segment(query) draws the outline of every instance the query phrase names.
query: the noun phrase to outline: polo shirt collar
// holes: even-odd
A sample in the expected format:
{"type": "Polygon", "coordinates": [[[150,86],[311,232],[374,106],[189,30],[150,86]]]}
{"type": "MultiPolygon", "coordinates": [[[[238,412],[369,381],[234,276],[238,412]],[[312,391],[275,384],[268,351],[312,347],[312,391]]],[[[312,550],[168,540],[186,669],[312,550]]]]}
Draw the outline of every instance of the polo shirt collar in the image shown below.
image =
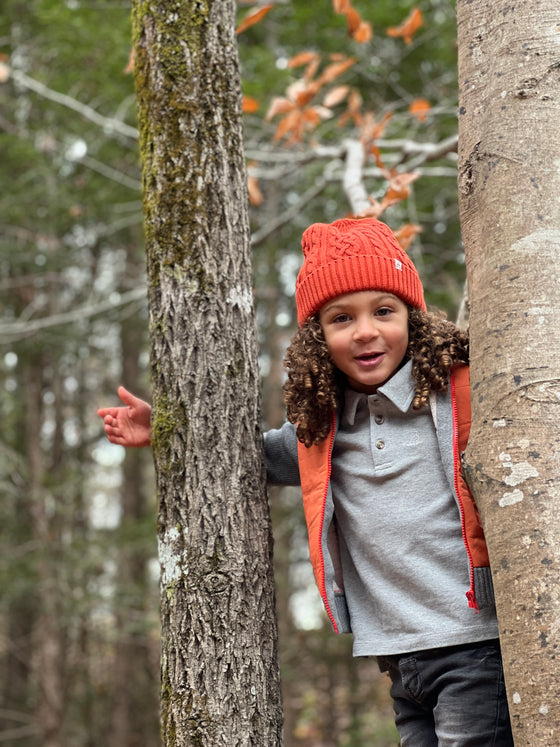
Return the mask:
{"type": "Polygon", "coordinates": [[[369,395],[358,392],[350,388],[345,389],[345,395],[344,406],[342,417],[343,422],[349,425],[354,425],[356,413],[359,403],[372,397],[376,397],[380,394],[393,403],[401,412],[406,413],[409,409],[413,401],[415,390],[412,375],[412,361],[408,360],[405,365],[401,368],[381,387],[377,390],[377,394],[369,395]]]}

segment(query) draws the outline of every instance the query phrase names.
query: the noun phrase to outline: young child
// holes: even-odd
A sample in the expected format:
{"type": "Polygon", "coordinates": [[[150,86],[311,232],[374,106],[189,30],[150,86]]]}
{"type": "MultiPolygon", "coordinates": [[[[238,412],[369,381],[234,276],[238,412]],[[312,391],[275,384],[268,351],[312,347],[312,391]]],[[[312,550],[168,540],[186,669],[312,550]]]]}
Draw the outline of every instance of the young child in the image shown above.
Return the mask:
{"type": "MultiPolygon", "coordinates": [[[[389,672],[397,726],[403,746],[489,747],[513,745],[502,668],[488,556],[478,512],[461,472],[460,449],[464,447],[470,424],[468,377],[468,335],[437,315],[426,311],[421,281],[414,266],[386,225],[374,219],[342,220],[329,224],[313,224],[303,235],[304,262],[295,285],[299,327],[286,354],[288,377],[285,387],[288,423],[264,435],[268,474],[271,483],[301,485],[313,568],[325,608],[336,633],[352,632],[354,656],[376,656],[381,670],[389,672]]],[[[110,441],[130,446],[150,444],[150,406],[121,388],[118,393],[127,407],[99,409],[110,441]]]]}

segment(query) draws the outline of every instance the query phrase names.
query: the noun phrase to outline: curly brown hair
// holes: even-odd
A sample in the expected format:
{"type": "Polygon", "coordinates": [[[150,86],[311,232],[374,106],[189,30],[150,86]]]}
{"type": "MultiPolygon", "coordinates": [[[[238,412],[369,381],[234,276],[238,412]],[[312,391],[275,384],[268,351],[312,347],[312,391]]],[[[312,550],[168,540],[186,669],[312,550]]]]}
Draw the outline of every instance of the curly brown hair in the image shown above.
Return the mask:
{"type": "MultiPolygon", "coordinates": [[[[330,432],[334,412],[342,408],[346,378],[336,367],[331,360],[319,320],[315,314],[295,334],[285,356],[288,377],[284,387],[287,416],[290,422],[297,423],[297,435],[299,440],[307,446],[321,442],[330,432]]],[[[415,308],[409,308],[409,337],[406,359],[412,360],[412,375],[415,381],[415,393],[412,405],[413,409],[419,409],[427,404],[430,392],[446,391],[449,371],[456,362],[469,362],[469,341],[468,332],[459,328],[439,313],[422,311],[415,308]]]]}

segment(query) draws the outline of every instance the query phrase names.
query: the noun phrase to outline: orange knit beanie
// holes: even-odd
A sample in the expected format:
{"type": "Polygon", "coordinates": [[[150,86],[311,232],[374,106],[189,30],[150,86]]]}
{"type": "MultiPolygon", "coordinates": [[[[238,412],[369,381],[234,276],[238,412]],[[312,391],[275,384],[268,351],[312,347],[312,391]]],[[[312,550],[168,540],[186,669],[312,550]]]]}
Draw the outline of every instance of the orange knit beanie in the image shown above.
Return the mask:
{"type": "Polygon", "coordinates": [[[329,300],[343,294],[368,290],[383,290],[394,294],[410,306],[426,310],[422,285],[417,271],[412,262],[401,248],[392,232],[384,223],[372,218],[358,219],[341,219],[330,224],[314,223],[303,233],[302,244],[304,261],[296,281],[296,302],[300,327],[329,300]]]}

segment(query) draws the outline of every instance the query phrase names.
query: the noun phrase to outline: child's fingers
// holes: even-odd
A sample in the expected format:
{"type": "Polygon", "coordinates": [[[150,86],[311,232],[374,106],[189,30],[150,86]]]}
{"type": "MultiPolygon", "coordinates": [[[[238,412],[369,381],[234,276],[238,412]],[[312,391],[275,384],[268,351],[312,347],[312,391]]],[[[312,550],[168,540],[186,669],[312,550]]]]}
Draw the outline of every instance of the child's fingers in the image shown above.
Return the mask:
{"type": "Polygon", "coordinates": [[[97,411],[97,415],[103,418],[104,418],[109,415],[113,417],[116,417],[116,408],[112,407],[110,408],[99,408],[97,411]]]}
{"type": "Polygon", "coordinates": [[[123,436],[121,435],[115,435],[108,433],[107,432],[107,437],[110,442],[114,444],[126,446],[127,445],[125,440],[123,436]]]}
{"type": "Polygon", "coordinates": [[[109,422],[105,422],[104,430],[109,440],[114,441],[115,438],[121,439],[123,438],[123,434],[121,430],[116,423],[109,422]]]}

